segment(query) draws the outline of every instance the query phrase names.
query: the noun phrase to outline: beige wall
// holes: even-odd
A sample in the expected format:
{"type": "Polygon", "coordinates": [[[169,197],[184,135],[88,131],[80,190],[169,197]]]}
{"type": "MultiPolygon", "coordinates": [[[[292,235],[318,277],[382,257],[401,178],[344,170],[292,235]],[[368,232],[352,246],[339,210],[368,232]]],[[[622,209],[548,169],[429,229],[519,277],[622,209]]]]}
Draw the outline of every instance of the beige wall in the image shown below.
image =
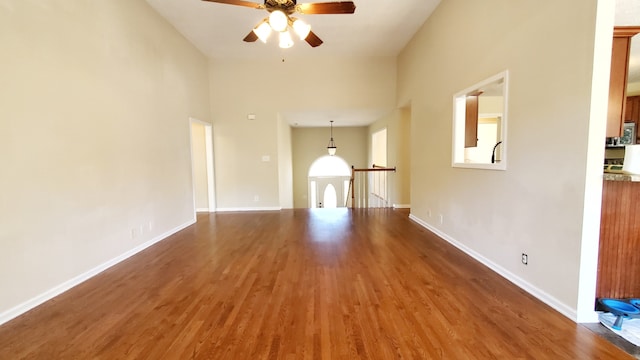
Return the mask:
{"type": "MultiPolygon", "coordinates": [[[[286,59],[284,63],[279,59],[255,61],[247,60],[211,60],[210,67],[212,115],[214,126],[214,136],[216,176],[216,196],[218,209],[280,208],[287,205],[281,203],[279,180],[282,176],[279,161],[292,161],[278,156],[279,146],[278,113],[313,110],[356,109],[393,109],[395,104],[396,62],[394,58],[315,59],[286,59]],[[246,120],[249,113],[256,115],[256,120],[246,120]],[[271,157],[269,162],[261,161],[264,155],[271,157]]],[[[296,207],[299,200],[293,200],[296,207]]]]}
{"type": "Polygon", "coordinates": [[[189,137],[189,116],[208,121],[210,114],[206,58],[142,1],[118,0],[101,1],[23,0],[0,2],[0,151],[0,190],[0,323],[72,285],[92,270],[194,220],[189,137]]]}
{"type": "Polygon", "coordinates": [[[278,116],[278,155],[279,177],[279,186],[280,206],[283,208],[293,208],[293,174],[292,151],[292,130],[288,123],[280,116],[278,116]]]}
{"type": "MultiPolygon", "coordinates": [[[[368,130],[368,151],[371,152],[371,137],[373,133],[385,128],[387,129],[387,167],[396,167],[396,172],[389,176],[389,188],[390,200],[393,205],[403,207],[410,206],[410,202],[411,156],[410,152],[411,140],[410,132],[411,128],[411,110],[409,106],[401,109],[396,110],[390,114],[380,119],[370,126],[368,130]]],[[[373,163],[370,159],[367,163],[373,163]]]]}
{"type": "MultiPolygon", "coordinates": [[[[294,207],[299,208],[308,208],[308,186],[307,182],[309,169],[312,163],[317,159],[328,154],[326,147],[329,141],[329,128],[294,128],[292,134],[293,166],[293,177],[294,207]]],[[[344,160],[351,166],[358,168],[367,167],[367,137],[368,139],[367,127],[334,127],[333,134],[337,149],[336,156],[340,157],[344,160]]]]}
{"type": "MultiPolygon", "coordinates": [[[[582,239],[597,239],[597,226],[588,234],[582,233],[586,223],[598,223],[599,203],[585,205],[588,152],[590,134],[595,134],[592,142],[604,142],[604,117],[594,117],[590,125],[591,112],[596,0],[516,2],[500,0],[474,1],[448,0],[442,2],[431,17],[402,52],[398,60],[398,104],[412,103],[411,134],[411,203],[413,216],[567,315],[576,319],[581,266],[582,239]],[[452,95],[459,91],[505,69],[510,70],[508,128],[508,163],[506,171],[451,168],[452,130],[452,95]],[[529,254],[529,266],[522,265],[520,259],[523,252],[529,254]],[[583,218],[587,205],[597,208],[583,218]]],[[[601,186],[601,173],[587,179],[590,185],[601,186]]],[[[595,162],[602,161],[594,151],[595,162]]]]}

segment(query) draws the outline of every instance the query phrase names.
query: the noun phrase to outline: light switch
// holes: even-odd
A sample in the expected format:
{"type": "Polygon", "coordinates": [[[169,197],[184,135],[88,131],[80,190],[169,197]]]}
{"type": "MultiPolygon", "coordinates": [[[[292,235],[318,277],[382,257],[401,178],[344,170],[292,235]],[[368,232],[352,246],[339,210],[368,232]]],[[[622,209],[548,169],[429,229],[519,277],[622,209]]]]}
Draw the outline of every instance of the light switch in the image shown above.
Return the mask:
{"type": "Polygon", "coordinates": [[[262,157],[262,161],[265,162],[269,162],[270,160],[270,156],[266,155],[263,155],[262,157]]]}
{"type": "Polygon", "coordinates": [[[248,120],[254,120],[256,119],[256,115],[254,114],[248,114],[247,117],[248,120]]]}

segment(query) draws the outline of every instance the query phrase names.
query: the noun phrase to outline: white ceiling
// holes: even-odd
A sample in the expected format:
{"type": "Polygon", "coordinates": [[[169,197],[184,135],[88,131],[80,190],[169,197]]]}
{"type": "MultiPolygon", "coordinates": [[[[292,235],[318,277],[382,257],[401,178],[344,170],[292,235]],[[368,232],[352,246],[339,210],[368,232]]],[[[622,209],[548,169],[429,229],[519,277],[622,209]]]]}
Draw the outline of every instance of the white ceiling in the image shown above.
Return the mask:
{"type": "MultiPolygon", "coordinates": [[[[321,15],[295,15],[311,25],[313,30],[324,42],[320,47],[312,48],[305,42],[294,39],[295,45],[289,49],[280,49],[275,38],[270,38],[266,44],[259,41],[248,43],[241,40],[268,14],[265,10],[195,0],[145,0],[199,49],[210,58],[245,58],[258,59],[320,57],[364,57],[397,56],[419,28],[423,24],[440,2],[440,0],[355,0],[356,8],[355,14],[321,15]]],[[[392,109],[332,109],[320,111],[301,111],[280,113],[291,126],[308,127],[329,127],[329,120],[334,120],[334,126],[367,126],[387,113],[392,109]]],[[[299,3],[318,2],[329,2],[334,0],[300,0],[299,3]]],[[[258,3],[264,3],[260,0],[248,0],[258,3]]]]}
{"type": "MultiPolygon", "coordinates": [[[[356,8],[355,14],[319,15],[294,15],[310,24],[313,30],[325,43],[313,49],[304,41],[296,41],[292,48],[284,50],[279,49],[276,39],[271,37],[265,45],[261,42],[247,43],[241,40],[269,13],[265,10],[259,10],[246,7],[195,0],[145,0],[205,54],[212,58],[276,58],[284,55],[288,57],[329,56],[396,56],[438,5],[441,0],[354,0],[356,8]]],[[[335,0],[303,0],[298,3],[321,2],[330,2],[335,0]]],[[[262,4],[262,0],[247,0],[262,4]]]]}
{"type": "MultiPolygon", "coordinates": [[[[292,48],[284,50],[278,48],[277,43],[273,38],[265,44],[259,41],[248,43],[241,40],[268,14],[265,10],[194,0],[145,0],[209,58],[249,58],[254,59],[316,57],[343,57],[396,56],[435,9],[442,0],[354,0],[356,8],[355,14],[324,15],[295,15],[310,24],[313,30],[325,43],[314,49],[304,42],[296,41],[292,48]]],[[[292,126],[309,127],[327,127],[330,120],[334,120],[334,126],[366,126],[387,113],[391,109],[334,109],[336,110],[284,112],[280,115],[292,126]]],[[[640,0],[617,0],[615,25],[640,25],[640,0]]],[[[640,35],[632,44],[630,78],[640,82],[640,35]]],[[[333,0],[303,0],[299,3],[314,2],[328,2],[333,0]]],[[[258,3],[264,3],[260,0],[248,0],[258,3]]]]}

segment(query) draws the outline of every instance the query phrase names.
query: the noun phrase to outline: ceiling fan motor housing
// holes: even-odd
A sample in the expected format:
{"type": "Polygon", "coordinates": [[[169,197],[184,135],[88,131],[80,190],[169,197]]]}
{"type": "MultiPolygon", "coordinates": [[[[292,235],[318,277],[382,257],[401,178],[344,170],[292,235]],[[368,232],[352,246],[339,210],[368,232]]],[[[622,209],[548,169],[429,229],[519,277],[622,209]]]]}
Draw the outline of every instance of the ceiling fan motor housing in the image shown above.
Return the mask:
{"type": "Polygon", "coordinates": [[[296,6],[297,2],[296,0],[265,0],[264,3],[266,10],[270,12],[277,10],[282,10],[285,14],[289,15],[293,14],[296,10],[296,6]]]}

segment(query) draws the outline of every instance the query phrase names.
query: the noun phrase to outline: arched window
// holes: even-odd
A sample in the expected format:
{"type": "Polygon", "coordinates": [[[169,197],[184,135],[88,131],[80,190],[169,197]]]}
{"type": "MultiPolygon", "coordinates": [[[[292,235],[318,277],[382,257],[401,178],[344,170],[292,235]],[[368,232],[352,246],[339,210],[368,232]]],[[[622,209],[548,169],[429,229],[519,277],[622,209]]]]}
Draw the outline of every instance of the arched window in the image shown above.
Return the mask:
{"type": "Polygon", "coordinates": [[[338,156],[333,156],[325,155],[315,160],[309,168],[308,177],[308,189],[309,207],[313,208],[328,207],[326,208],[345,207],[346,205],[345,200],[348,192],[349,180],[351,176],[351,168],[344,160],[338,156]]]}
{"type": "Polygon", "coordinates": [[[338,156],[333,156],[325,155],[315,160],[310,167],[308,175],[309,177],[328,176],[351,176],[351,170],[348,164],[343,159],[338,156]]]}

